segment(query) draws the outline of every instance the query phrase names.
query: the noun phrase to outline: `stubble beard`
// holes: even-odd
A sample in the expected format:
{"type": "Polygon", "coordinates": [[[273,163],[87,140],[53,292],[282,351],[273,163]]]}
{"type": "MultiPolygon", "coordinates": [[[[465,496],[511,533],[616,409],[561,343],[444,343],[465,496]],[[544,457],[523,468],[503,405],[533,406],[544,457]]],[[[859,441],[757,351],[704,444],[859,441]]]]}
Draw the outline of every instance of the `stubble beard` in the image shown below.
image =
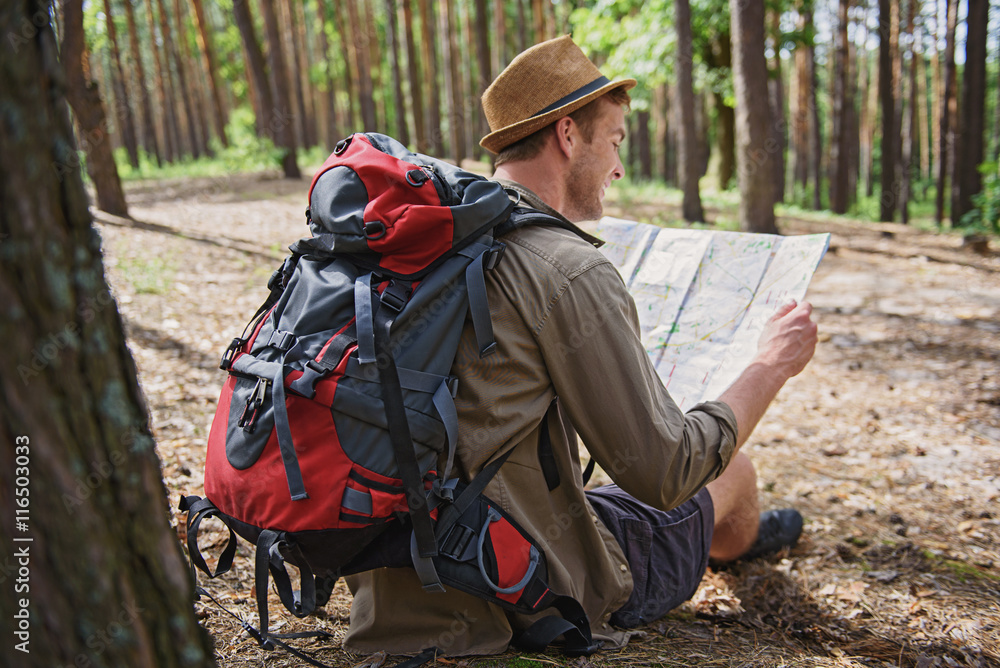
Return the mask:
{"type": "Polygon", "coordinates": [[[566,192],[568,205],[567,210],[567,218],[573,222],[579,222],[599,219],[603,214],[603,204],[600,197],[603,181],[597,182],[589,166],[578,161],[571,169],[567,179],[566,192]]]}

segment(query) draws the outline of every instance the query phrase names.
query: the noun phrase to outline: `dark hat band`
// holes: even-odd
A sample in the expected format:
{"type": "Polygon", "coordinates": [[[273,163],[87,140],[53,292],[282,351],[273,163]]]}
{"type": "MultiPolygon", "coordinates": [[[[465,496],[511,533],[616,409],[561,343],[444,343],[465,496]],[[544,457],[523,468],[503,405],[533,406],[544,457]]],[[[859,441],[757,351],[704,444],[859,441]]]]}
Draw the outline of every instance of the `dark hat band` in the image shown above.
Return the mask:
{"type": "Polygon", "coordinates": [[[593,81],[554,102],[543,109],[532,115],[532,118],[540,116],[555,110],[587,95],[612,82],[603,75],[593,81]]]}

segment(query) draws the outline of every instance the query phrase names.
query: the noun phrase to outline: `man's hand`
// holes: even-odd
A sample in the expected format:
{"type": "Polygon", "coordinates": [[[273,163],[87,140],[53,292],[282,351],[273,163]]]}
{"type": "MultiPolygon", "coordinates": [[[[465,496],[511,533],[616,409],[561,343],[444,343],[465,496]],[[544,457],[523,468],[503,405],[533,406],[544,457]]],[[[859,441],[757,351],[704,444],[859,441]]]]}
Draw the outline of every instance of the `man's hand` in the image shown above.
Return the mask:
{"type": "Polygon", "coordinates": [[[811,318],[812,306],[807,302],[798,304],[793,300],[783,306],[773,315],[765,326],[758,342],[758,351],[754,361],[768,366],[784,374],[786,378],[791,378],[801,372],[813,356],[817,342],[817,325],[811,318]]]}
{"type": "Polygon", "coordinates": [[[738,428],[737,449],[746,441],[771,402],[787,379],[801,372],[814,354],[817,338],[817,326],[811,319],[812,306],[805,302],[797,304],[793,301],[779,309],[766,324],[758,343],[758,351],[754,359],[743,373],[721,396],[720,400],[730,406],[736,417],[738,428]]]}

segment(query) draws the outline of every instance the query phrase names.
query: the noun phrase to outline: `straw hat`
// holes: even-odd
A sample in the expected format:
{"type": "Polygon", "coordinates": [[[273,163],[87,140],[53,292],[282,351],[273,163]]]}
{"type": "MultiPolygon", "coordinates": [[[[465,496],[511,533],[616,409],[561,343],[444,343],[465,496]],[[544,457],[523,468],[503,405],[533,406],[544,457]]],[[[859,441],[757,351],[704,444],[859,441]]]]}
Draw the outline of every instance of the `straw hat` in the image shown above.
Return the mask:
{"type": "Polygon", "coordinates": [[[567,34],[538,44],[517,55],[513,60],[485,91],[482,98],[483,108],[491,130],[480,142],[481,146],[494,153],[556,121],[615,88],[631,89],[637,82],[632,78],[612,82],[602,74],[567,34]]]}

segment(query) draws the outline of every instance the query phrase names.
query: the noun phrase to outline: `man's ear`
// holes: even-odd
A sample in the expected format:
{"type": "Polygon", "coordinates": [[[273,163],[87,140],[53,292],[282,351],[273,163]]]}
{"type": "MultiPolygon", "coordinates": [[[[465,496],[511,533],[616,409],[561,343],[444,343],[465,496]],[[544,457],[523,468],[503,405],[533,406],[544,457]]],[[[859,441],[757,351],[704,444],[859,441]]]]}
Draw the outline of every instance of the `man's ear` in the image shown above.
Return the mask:
{"type": "Polygon", "coordinates": [[[554,123],[554,129],[556,142],[560,151],[567,159],[571,159],[579,146],[581,139],[579,127],[571,117],[565,116],[554,123]]]}

